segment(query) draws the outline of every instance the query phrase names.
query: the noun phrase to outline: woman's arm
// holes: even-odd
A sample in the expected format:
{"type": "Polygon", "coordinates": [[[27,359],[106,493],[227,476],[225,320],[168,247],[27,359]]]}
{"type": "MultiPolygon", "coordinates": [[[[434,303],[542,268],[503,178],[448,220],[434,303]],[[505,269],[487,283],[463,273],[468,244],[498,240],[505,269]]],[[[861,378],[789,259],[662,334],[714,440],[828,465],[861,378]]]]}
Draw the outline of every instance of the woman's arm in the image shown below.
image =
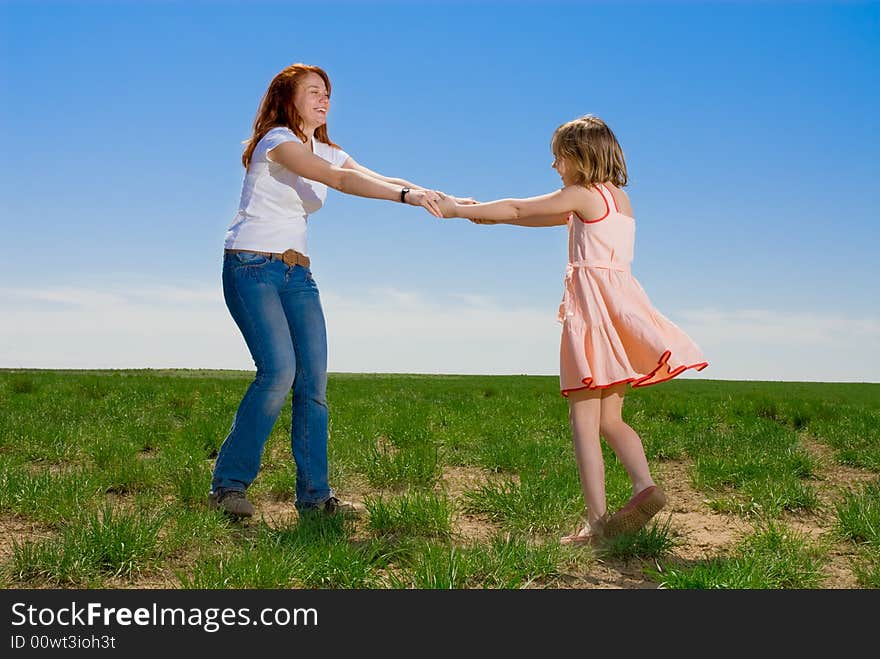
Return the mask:
{"type": "MultiPolygon", "coordinates": [[[[390,183],[373,177],[355,169],[347,169],[335,166],[314,154],[302,143],[291,141],[276,146],[268,152],[271,160],[278,163],[298,175],[321,183],[347,194],[370,198],[399,201],[402,188],[409,186],[390,183]]],[[[438,198],[437,192],[421,189],[408,192],[404,202],[414,206],[421,206],[437,217],[442,217],[436,202],[438,198]]]]}
{"type": "Polygon", "coordinates": [[[550,194],[522,199],[504,199],[492,202],[466,205],[457,203],[448,197],[440,200],[440,207],[444,217],[461,217],[474,220],[480,223],[500,223],[524,226],[553,226],[565,224],[569,213],[583,204],[582,190],[575,186],[568,186],[550,194]]]}
{"type": "Polygon", "coordinates": [[[394,185],[398,185],[404,187],[408,187],[414,190],[420,190],[427,189],[404,179],[387,177],[372,170],[362,165],[356,161],[352,157],[348,157],[346,161],[343,163],[342,168],[355,170],[374,178],[394,185]]]}
{"type": "MultiPolygon", "coordinates": [[[[342,166],[345,169],[351,169],[355,170],[379,180],[392,184],[410,188],[413,190],[426,190],[428,189],[401,178],[387,177],[366,167],[359,163],[349,156],[342,166]]],[[[471,198],[464,198],[452,197],[457,203],[464,204],[468,204],[477,203],[471,198]]]]}

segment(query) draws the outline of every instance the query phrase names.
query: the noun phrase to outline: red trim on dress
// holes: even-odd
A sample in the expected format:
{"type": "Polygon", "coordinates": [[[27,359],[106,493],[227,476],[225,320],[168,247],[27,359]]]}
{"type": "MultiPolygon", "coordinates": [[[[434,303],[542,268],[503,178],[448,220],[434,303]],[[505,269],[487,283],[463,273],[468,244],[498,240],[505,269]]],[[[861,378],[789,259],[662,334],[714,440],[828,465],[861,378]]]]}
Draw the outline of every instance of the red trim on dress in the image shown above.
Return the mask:
{"type": "Polygon", "coordinates": [[[594,185],[594,186],[599,193],[603,200],[606,206],[606,210],[605,214],[601,217],[597,219],[593,220],[586,220],[581,217],[577,212],[578,211],[573,211],[580,221],[587,224],[596,223],[605,219],[610,214],[611,210],[607,200],[602,192],[598,190],[598,187],[594,185]]]}
{"type": "Polygon", "coordinates": [[[617,203],[616,199],[613,194],[608,187],[604,184],[602,184],[602,186],[608,193],[611,198],[614,205],[614,210],[619,213],[620,212],[618,203],[617,203]]]}
{"type": "Polygon", "coordinates": [[[686,370],[694,368],[699,372],[708,366],[708,362],[704,362],[691,365],[681,366],[677,368],[666,377],[652,382],[648,382],[663,366],[667,365],[668,360],[671,355],[671,351],[667,350],[663,354],[658,362],[658,366],[648,374],[644,376],[635,377],[604,385],[592,385],[592,378],[586,378],[582,380],[585,386],[574,388],[564,389],[560,392],[562,396],[567,397],[569,392],[574,391],[579,391],[584,389],[599,390],[626,383],[631,383],[632,388],[648,386],[665,382],[672,379],[686,370]]]}

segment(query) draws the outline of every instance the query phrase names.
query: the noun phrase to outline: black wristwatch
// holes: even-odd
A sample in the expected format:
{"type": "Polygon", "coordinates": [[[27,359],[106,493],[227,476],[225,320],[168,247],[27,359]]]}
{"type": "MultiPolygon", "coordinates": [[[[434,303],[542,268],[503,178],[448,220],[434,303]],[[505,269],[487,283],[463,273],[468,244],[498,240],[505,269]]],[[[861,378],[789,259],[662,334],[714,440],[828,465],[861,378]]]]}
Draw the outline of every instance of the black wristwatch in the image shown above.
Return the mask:
{"type": "Polygon", "coordinates": [[[400,193],[400,201],[401,203],[405,203],[405,198],[406,194],[410,192],[410,188],[406,187],[403,187],[400,193]]]}

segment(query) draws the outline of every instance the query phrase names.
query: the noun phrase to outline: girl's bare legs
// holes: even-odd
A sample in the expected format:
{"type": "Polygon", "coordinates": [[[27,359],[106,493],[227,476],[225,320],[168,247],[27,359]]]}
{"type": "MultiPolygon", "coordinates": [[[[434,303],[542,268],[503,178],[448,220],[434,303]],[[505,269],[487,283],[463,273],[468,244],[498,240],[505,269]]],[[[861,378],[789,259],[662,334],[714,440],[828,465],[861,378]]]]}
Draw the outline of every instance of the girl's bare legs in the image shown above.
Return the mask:
{"type": "MultiPolygon", "coordinates": [[[[594,391],[585,389],[570,392],[569,397],[570,419],[574,448],[583,495],[586,505],[588,522],[593,525],[606,514],[605,484],[605,473],[600,441],[600,425],[602,397],[601,391],[594,391]]],[[[580,535],[590,531],[584,528],[580,535]]]]}
{"type": "Polygon", "coordinates": [[[626,385],[622,384],[602,390],[601,394],[599,432],[613,450],[626,470],[633,485],[633,495],[655,484],[650,473],[642,442],[639,436],[622,418],[622,408],[626,385]]]}

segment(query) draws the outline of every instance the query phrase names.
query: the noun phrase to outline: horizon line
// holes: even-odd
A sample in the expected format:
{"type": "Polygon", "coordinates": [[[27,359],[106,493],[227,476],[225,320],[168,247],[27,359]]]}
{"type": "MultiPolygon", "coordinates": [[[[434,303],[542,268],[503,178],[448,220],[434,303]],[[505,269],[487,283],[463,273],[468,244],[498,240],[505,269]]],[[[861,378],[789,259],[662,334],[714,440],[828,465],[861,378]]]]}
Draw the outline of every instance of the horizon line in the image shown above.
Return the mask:
{"type": "MultiPolygon", "coordinates": [[[[93,373],[109,373],[178,372],[232,373],[246,375],[254,374],[256,370],[240,369],[161,367],[123,368],[96,368],[92,369],[56,368],[0,367],[0,373],[46,372],[93,373]]],[[[509,377],[558,378],[557,374],[532,374],[528,373],[510,374],[476,373],[440,373],[406,372],[354,371],[328,371],[328,375],[392,376],[409,377],[509,377]]],[[[673,381],[718,382],[778,383],[797,384],[880,384],[880,382],[844,380],[807,380],[723,379],[688,377],[684,378],[676,377],[673,381]]]]}

